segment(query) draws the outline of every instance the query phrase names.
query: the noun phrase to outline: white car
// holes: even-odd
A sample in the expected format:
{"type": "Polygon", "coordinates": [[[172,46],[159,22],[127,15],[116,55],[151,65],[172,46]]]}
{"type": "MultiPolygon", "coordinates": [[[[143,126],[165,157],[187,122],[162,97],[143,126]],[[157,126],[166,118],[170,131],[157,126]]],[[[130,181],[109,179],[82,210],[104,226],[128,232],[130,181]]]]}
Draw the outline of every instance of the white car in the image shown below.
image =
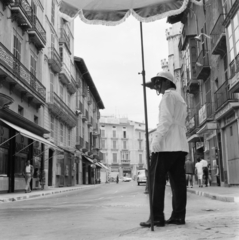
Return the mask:
{"type": "Polygon", "coordinates": [[[145,174],[145,170],[138,170],[138,174],[137,179],[138,186],[142,183],[146,183],[147,181],[146,175],[145,174]]]}
{"type": "Polygon", "coordinates": [[[123,177],[123,182],[129,182],[133,179],[132,178],[128,177],[123,177]]]}

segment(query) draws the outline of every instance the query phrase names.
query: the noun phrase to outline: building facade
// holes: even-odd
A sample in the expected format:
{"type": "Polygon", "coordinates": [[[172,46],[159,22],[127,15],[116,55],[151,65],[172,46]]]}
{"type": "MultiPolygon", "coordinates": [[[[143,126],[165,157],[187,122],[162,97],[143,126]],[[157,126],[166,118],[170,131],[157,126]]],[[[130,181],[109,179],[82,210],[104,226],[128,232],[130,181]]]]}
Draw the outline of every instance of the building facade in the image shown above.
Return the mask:
{"type": "Polygon", "coordinates": [[[238,99],[237,74],[239,68],[237,62],[238,49],[237,46],[239,30],[238,24],[239,18],[239,1],[219,1],[213,0],[202,6],[191,3],[184,13],[179,16],[168,17],[168,21],[173,24],[180,22],[183,24],[182,34],[178,46],[178,50],[181,54],[182,63],[181,68],[181,78],[183,94],[187,102],[188,106],[187,134],[190,147],[190,157],[195,162],[198,157],[202,157],[210,163],[212,167],[212,176],[213,184],[216,184],[215,171],[213,167],[213,159],[219,164],[220,172],[221,185],[239,185],[238,171],[239,173],[238,128],[238,121],[237,117],[239,104],[238,99]]]}
{"type": "Polygon", "coordinates": [[[88,84],[90,77],[85,76],[84,68],[79,70],[78,61],[74,56],[74,21],[70,22],[59,12],[59,0],[25,0],[7,1],[0,1],[0,128],[0,191],[11,192],[24,189],[25,181],[22,175],[27,158],[35,168],[32,184],[33,189],[50,187],[73,186],[77,184],[92,183],[99,177],[101,165],[95,162],[100,161],[99,140],[99,110],[104,108],[103,104],[92,79],[88,84]],[[84,167],[82,161],[82,155],[86,155],[94,169],[93,181],[84,180],[84,167]],[[79,114],[80,101],[85,109],[84,114],[79,114]],[[82,137],[84,143],[83,147],[78,147],[82,137]],[[89,113],[87,120],[81,120],[89,113]],[[86,93],[83,97],[83,86],[86,93]],[[5,104],[8,100],[9,105],[5,104]]]}
{"type": "Polygon", "coordinates": [[[110,172],[110,176],[115,178],[118,174],[120,178],[121,177],[128,176],[134,178],[137,174],[137,170],[142,169],[146,163],[145,136],[145,124],[131,121],[126,118],[107,117],[105,116],[100,118],[101,142],[101,147],[103,155],[103,163],[109,168],[110,172]]]}

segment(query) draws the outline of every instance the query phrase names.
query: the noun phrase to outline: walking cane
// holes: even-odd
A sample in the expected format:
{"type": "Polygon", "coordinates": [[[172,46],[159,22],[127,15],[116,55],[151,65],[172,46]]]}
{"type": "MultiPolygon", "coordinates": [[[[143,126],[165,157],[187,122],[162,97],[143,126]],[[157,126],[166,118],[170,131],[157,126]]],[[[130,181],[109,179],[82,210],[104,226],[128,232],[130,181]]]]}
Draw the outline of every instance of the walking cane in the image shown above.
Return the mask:
{"type": "Polygon", "coordinates": [[[149,199],[150,213],[151,227],[151,231],[154,231],[154,218],[152,210],[152,191],[151,186],[150,173],[149,148],[149,144],[148,127],[147,108],[146,92],[145,77],[144,57],[143,40],[143,35],[142,22],[140,22],[140,27],[141,43],[142,61],[142,71],[143,85],[144,103],[145,118],[146,138],[146,148],[147,152],[146,157],[147,155],[148,176],[148,181],[149,199]]]}

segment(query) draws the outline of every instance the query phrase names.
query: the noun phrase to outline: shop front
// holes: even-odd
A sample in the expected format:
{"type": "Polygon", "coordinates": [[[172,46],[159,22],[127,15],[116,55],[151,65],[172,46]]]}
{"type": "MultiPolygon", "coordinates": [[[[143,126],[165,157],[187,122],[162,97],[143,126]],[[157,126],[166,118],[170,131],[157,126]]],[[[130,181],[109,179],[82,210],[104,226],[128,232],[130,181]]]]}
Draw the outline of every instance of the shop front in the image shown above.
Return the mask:
{"type": "Polygon", "coordinates": [[[130,164],[125,165],[127,164],[123,165],[122,164],[122,169],[123,177],[132,177],[132,169],[130,164]]]}
{"type": "Polygon", "coordinates": [[[83,180],[83,184],[94,184],[95,182],[95,165],[93,161],[93,159],[91,159],[88,157],[84,155],[82,155],[82,172],[83,180]]]}
{"type": "Polygon", "coordinates": [[[223,183],[227,186],[239,185],[239,143],[238,120],[239,113],[238,108],[238,104],[231,102],[226,105],[226,106],[216,113],[215,117],[219,125],[218,140],[218,148],[217,155],[219,159],[220,174],[222,184],[223,183]],[[221,155],[221,162],[220,160],[221,155]]]}
{"type": "Polygon", "coordinates": [[[30,164],[33,165],[34,169],[33,179],[31,183],[32,189],[36,189],[41,187],[41,177],[44,170],[44,151],[45,145],[49,145],[57,147],[36,133],[40,134],[48,133],[48,131],[33,123],[23,118],[23,119],[17,115],[18,119],[11,110],[10,113],[7,115],[9,119],[13,114],[14,118],[12,118],[14,123],[1,118],[0,121],[0,192],[10,192],[20,191],[24,190],[25,186],[24,172],[25,172],[26,161],[30,159],[30,164]],[[34,132],[30,132],[29,130],[34,130],[34,132]],[[19,123],[19,126],[14,124],[19,123]],[[28,127],[28,130],[23,127],[28,127]]]}

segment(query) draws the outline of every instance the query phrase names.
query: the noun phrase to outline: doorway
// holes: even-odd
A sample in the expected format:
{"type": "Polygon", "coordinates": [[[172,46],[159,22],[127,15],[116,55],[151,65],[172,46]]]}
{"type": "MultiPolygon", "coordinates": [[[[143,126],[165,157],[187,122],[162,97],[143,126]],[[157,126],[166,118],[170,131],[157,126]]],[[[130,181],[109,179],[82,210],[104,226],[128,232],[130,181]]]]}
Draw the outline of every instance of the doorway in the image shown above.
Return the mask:
{"type": "Polygon", "coordinates": [[[52,175],[53,167],[53,152],[50,148],[49,153],[49,157],[48,164],[49,162],[48,167],[48,186],[52,186],[52,182],[53,174],[52,175]]]}

